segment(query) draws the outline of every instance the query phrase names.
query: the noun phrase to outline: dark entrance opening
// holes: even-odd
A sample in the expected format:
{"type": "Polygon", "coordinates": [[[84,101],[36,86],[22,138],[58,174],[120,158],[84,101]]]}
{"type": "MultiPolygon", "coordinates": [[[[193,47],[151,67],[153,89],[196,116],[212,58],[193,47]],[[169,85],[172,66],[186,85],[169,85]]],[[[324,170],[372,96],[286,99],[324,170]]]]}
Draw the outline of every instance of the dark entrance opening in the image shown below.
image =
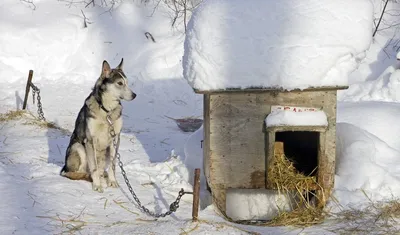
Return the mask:
{"type": "Polygon", "coordinates": [[[319,136],[319,132],[303,131],[286,131],[282,132],[276,132],[275,141],[283,142],[284,147],[284,151],[287,158],[293,162],[296,169],[300,172],[307,176],[311,175],[313,176],[317,174],[318,156],[319,136]]]}

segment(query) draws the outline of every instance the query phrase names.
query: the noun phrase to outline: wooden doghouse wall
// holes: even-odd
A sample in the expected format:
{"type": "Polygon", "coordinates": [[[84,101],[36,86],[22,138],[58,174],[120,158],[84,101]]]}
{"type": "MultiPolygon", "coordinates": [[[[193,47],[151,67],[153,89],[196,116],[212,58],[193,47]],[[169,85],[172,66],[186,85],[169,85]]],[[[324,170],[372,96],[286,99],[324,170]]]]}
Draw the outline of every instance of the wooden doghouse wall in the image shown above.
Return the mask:
{"type": "MultiPolygon", "coordinates": [[[[336,117],[336,90],[309,91],[277,92],[272,91],[254,92],[227,92],[204,94],[204,168],[208,183],[213,193],[214,202],[221,212],[225,213],[225,189],[230,188],[242,188],[248,189],[265,188],[266,174],[266,156],[267,148],[265,143],[266,133],[264,121],[271,110],[271,105],[281,105],[322,108],[328,118],[329,127],[325,134],[325,147],[323,155],[326,165],[319,165],[319,171],[326,173],[317,179],[322,187],[331,188],[333,183],[336,141],[335,133],[336,117]]],[[[325,192],[327,196],[331,192],[325,192]]]]}

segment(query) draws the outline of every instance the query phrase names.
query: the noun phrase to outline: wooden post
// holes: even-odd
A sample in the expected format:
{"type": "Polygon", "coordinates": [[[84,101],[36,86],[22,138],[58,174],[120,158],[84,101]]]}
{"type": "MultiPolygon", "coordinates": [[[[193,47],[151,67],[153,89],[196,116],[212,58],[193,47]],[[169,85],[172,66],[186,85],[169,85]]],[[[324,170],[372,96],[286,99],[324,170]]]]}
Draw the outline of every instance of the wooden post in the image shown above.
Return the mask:
{"type": "Polygon", "coordinates": [[[27,82],[26,87],[25,96],[23,104],[23,110],[25,110],[27,105],[27,101],[30,89],[30,85],[33,77],[33,70],[29,70],[29,73],[27,82]]]}
{"type": "Polygon", "coordinates": [[[198,220],[199,201],[200,195],[200,169],[198,168],[195,169],[194,178],[193,194],[193,198],[192,217],[192,221],[194,222],[198,220]]]}

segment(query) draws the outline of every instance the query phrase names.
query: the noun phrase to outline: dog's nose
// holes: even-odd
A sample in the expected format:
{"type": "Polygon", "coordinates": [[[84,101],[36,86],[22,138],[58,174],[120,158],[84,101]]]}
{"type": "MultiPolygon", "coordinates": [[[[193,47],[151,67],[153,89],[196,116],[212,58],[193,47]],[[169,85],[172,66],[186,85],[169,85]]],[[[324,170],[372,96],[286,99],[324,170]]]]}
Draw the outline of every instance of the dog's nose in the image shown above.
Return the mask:
{"type": "Polygon", "coordinates": [[[132,100],[136,98],[137,95],[136,94],[132,92],[132,100]]]}

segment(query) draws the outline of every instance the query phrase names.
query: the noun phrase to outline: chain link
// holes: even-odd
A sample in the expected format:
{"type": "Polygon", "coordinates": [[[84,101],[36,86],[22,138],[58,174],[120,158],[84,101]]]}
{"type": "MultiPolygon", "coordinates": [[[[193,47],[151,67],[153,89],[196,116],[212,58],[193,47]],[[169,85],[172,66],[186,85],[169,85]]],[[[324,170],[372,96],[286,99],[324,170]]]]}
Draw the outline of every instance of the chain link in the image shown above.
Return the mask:
{"type": "MultiPolygon", "coordinates": [[[[118,150],[120,142],[118,137],[116,135],[111,118],[108,114],[107,116],[107,120],[109,124],[109,132],[111,136],[113,139],[113,144],[115,151],[115,158],[117,158],[118,162],[118,166],[119,166],[125,182],[133,198],[137,204],[140,209],[146,214],[156,218],[165,217],[168,215],[170,215],[174,212],[176,212],[179,207],[179,204],[182,196],[186,194],[190,194],[189,192],[185,192],[183,188],[180,190],[176,199],[173,203],[171,203],[168,211],[163,213],[156,213],[151,211],[144,206],[143,206],[141,202],[134,191],[130,183],[126,173],[124,169],[120,154],[119,154],[118,150]]],[[[115,171],[115,166],[114,161],[112,165],[115,171]]]]}
{"type": "Polygon", "coordinates": [[[44,113],[42,107],[40,92],[40,89],[37,87],[32,83],[30,83],[30,85],[33,91],[32,93],[33,97],[33,104],[35,104],[35,96],[37,92],[37,105],[38,109],[37,112],[39,116],[39,119],[45,121],[44,113]]]}

